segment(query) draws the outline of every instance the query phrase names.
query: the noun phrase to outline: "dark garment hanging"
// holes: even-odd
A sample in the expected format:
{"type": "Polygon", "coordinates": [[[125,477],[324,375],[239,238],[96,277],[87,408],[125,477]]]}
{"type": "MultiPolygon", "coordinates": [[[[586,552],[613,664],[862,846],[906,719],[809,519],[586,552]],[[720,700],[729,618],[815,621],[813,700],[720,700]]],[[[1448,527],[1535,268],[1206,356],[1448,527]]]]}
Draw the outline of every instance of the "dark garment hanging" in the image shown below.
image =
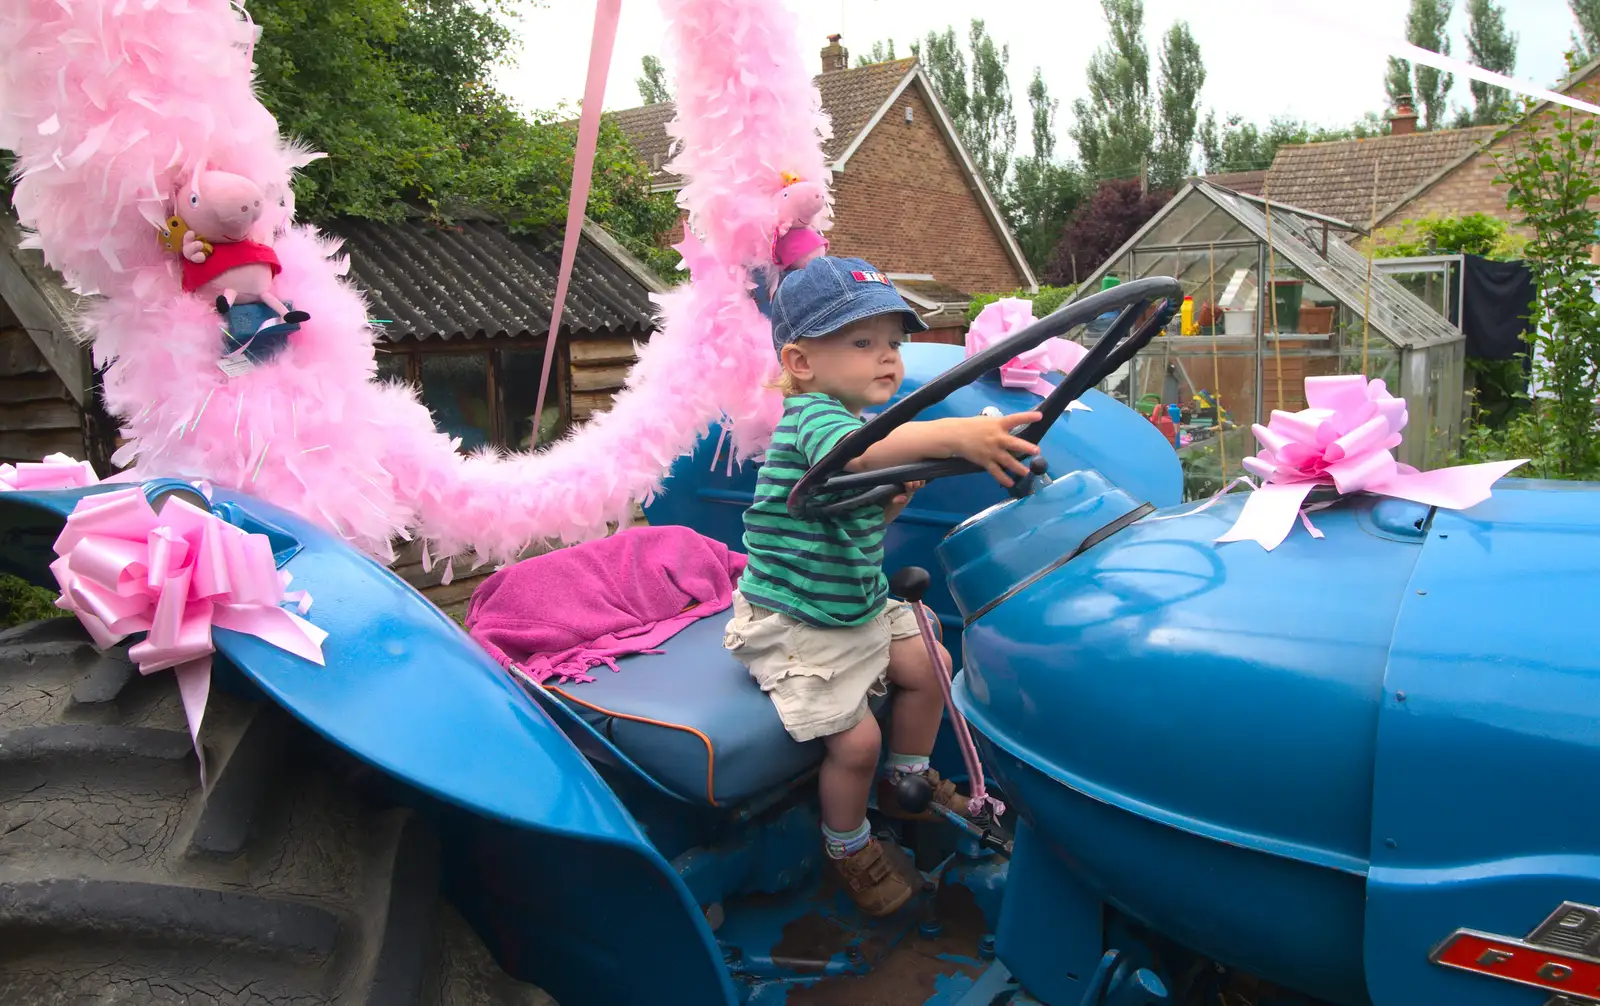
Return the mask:
{"type": "Polygon", "coordinates": [[[1468,254],[1464,258],[1464,303],[1461,324],[1466,340],[1466,357],[1487,360],[1506,360],[1527,352],[1528,346],[1520,336],[1529,329],[1528,319],[1534,305],[1535,287],[1532,273],[1526,263],[1519,261],[1498,261],[1468,254]]]}

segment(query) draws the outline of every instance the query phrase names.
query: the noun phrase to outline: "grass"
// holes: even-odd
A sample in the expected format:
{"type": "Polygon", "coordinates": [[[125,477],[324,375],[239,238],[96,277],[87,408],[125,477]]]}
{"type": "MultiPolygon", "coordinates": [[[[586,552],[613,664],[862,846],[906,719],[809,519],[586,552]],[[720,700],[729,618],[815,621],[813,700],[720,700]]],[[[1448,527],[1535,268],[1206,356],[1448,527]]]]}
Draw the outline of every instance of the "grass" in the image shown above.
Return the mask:
{"type": "Polygon", "coordinates": [[[19,578],[6,574],[0,574],[0,627],[7,628],[35,620],[69,616],[70,613],[56,607],[54,603],[59,595],[58,591],[37,587],[19,578]]]}

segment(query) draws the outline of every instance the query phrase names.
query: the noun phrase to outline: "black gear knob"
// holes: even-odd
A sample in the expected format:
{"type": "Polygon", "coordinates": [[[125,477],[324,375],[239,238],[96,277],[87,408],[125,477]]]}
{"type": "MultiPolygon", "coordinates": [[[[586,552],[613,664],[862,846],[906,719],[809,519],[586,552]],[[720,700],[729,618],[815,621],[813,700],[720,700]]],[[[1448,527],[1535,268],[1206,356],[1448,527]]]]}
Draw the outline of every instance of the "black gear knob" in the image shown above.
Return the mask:
{"type": "Polygon", "coordinates": [[[914,566],[900,568],[890,579],[889,586],[893,593],[911,603],[916,603],[921,601],[931,583],[931,576],[924,568],[914,566]]]}
{"type": "Polygon", "coordinates": [[[901,809],[910,814],[920,814],[926,811],[931,803],[934,793],[933,787],[929,779],[921,773],[900,773],[893,783],[896,801],[901,809]]]}
{"type": "Polygon", "coordinates": [[[1048,475],[1048,463],[1046,458],[1042,455],[1034,455],[1030,460],[1028,464],[1031,476],[1040,477],[1048,475]]]}

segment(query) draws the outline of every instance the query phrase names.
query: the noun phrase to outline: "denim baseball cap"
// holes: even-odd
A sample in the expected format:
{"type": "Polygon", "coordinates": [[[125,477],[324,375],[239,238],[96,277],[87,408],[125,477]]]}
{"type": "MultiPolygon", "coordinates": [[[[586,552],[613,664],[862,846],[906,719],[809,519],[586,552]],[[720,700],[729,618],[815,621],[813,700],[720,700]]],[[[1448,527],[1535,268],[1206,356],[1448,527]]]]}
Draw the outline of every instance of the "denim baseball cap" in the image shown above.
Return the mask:
{"type": "Polygon", "coordinates": [[[906,333],[926,331],[929,327],[903,299],[887,276],[862,259],[822,256],[783,278],[773,299],[772,311],[774,348],[781,352],[782,346],[800,339],[828,335],[853,322],[888,313],[901,313],[906,333]]]}

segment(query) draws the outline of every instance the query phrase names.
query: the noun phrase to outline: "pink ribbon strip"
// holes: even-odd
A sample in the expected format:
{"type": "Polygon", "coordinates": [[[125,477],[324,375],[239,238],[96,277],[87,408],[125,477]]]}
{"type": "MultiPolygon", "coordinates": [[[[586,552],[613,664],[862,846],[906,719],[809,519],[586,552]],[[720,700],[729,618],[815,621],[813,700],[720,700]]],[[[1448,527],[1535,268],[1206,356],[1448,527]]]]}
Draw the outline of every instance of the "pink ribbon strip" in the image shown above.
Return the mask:
{"type": "Polygon", "coordinates": [[[0,464],[0,492],[57,490],[97,485],[100,481],[88,461],[78,461],[63,452],[45,456],[39,463],[0,464]]]}
{"type": "Polygon", "coordinates": [[[923,604],[912,604],[914,616],[930,658],[936,669],[935,677],[939,682],[946,706],[969,777],[968,815],[974,818],[981,816],[986,806],[992,809],[996,821],[1004,814],[1005,804],[986,792],[984,771],[964,717],[957,708],[953,698],[950,667],[944,659],[936,640],[928,610],[923,604]]]}
{"type": "MultiPolygon", "coordinates": [[[[1085,347],[1065,339],[1056,338],[1014,357],[999,367],[1001,385],[1029,391],[1042,397],[1048,396],[1056,387],[1044,379],[1044,374],[1054,371],[1069,372],[1088,354],[1085,347]]],[[[971,356],[1005,339],[1035,322],[1031,302],[1018,298],[1004,298],[987,305],[973,322],[966,336],[966,357],[971,356]]],[[[1090,411],[1090,407],[1078,401],[1069,404],[1069,410],[1090,411]]]]}
{"type": "Polygon", "coordinates": [[[59,558],[50,566],[62,591],[56,606],[75,614],[101,650],[114,645],[134,631],[148,634],[128,651],[143,675],[171,668],[177,679],[192,742],[200,764],[202,787],[207,786],[205,761],[198,737],[209,693],[213,626],[248,634],[319,665],[324,663],[321,646],[328,633],[279,605],[296,602],[301,615],[310,610],[311,598],[305,591],[284,592],[291,575],[276,569],[268,537],[248,533],[179,498],[168,498],[158,515],[138,487],[86,497],[78,503],[53,547],[59,558]]]}
{"type": "Polygon", "coordinates": [[[533,421],[536,436],[540,424],[547,392],[550,372],[570,279],[581,234],[592,178],[606,82],[620,15],[620,0],[599,0],[596,9],[584,98],[580,116],[563,248],[533,421]]]}
{"type": "Polygon", "coordinates": [[[1523,459],[1451,467],[1424,472],[1397,462],[1390,451],[1401,443],[1401,432],[1408,419],[1404,401],[1389,394],[1383,381],[1356,375],[1308,377],[1305,383],[1308,408],[1294,413],[1274,410],[1267,426],[1253,425],[1253,432],[1263,449],[1254,457],[1243,459],[1243,466],[1263,481],[1261,487],[1250,495],[1234,525],[1217,542],[1253,540],[1270,552],[1288,536],[1299,514],[1315,537],[1321,537],[1301,512],[1306,497],[1318,485],[1332,485],[1342,494],[1366,492],[1448,509],[1465,509],[1490,497],[1493,483],[1527,461],[1523,459]]]}

